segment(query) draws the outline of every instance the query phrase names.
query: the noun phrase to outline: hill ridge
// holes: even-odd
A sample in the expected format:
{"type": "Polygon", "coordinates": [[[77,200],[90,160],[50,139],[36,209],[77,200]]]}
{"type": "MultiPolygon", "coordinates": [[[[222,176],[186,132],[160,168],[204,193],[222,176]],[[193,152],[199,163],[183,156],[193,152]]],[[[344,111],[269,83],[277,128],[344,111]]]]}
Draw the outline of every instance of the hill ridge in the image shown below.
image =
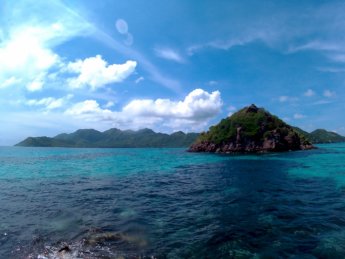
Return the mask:
{"type": "Polygon", "coordinates": [[[81,147],[114,148],[118,148],[122,147],[126,148],[133,147],[187,147],[196,139],[199,134],[197,133],[185,133],[180,131],[169,134],[156,132],[150,129],[146,128],[135,131],[131,130],[121,130],[116,128],[112,128],[102,132],[94,129],[79,129],[71,133],[63,133],[59,134],[54,137],[29,137],[14,146],[35,147],[81,147]]]}

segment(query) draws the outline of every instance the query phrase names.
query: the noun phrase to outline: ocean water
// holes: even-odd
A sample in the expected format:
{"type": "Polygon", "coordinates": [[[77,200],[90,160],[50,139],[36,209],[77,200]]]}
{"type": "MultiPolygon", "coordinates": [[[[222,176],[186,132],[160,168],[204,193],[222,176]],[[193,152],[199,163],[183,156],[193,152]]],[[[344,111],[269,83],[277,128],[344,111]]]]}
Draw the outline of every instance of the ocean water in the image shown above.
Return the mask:
{"type": "Polygon", "coordinates": [[[316,150],[259,155],[221,155],[188,153],[183,149],[84,149],[0,147],[0,258],[223,258],[345,258],[345,143],[322,145],[316,150]]]}

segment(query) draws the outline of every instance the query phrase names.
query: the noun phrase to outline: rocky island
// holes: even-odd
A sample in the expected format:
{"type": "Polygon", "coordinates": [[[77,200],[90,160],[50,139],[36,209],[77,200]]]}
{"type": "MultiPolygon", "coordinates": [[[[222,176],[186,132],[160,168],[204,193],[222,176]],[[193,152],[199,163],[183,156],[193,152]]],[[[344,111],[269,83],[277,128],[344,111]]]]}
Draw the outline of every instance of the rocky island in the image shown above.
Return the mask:
{"type": "Polygon", "coordinates": [[[210,127],[209,131],[200,134],[196,141],[190,146],[189,151],[194,152],[230,153],[251,153],[274,152],[312,149],[314,147],[304,135],[299,133],[297,130],[269,112],[252,104],[252,105],[244,108],[235,113],[231,116],[222,120],[217,125],[210,127]]]}

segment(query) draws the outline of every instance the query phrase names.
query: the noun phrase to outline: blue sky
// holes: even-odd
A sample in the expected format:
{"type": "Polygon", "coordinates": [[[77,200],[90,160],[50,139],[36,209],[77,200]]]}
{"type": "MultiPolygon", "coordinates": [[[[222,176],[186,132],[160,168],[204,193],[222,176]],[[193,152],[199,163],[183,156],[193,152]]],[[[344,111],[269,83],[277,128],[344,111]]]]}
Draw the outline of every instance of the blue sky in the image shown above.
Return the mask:
{"type": "Polygon", "coordinates": [[[345,91],[345,19],[343,12],[345,5],[342,1],[224,1],[142,0],[118,1],[113,0],[87,1],[17,1],[3,0],[0,5],[0,145],[11,145],[28,136],[53,136],[62,132],[71,132],[80,128],[92,128],[104,130],[114,127],[122,129],[136,129],[148,127],[160,132],[187,131],[201,131],[244,106],[254,103],[265,108],[290,123],[308,131],[322,127],[345,135],[344,109],[345,91]]]}

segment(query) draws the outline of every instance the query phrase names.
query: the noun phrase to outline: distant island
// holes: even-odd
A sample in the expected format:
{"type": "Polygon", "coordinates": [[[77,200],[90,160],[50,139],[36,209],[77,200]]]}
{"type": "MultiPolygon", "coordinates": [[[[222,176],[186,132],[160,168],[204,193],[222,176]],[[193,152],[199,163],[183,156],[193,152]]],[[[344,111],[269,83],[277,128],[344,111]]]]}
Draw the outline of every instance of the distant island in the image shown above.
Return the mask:
{"type": "Polygon", "coordinates": [[[186,133],[179,131],[171,134],[157,133],[150,129],[142,129],[137,131],[129,130],[124,130],[124,131],[114,128],[102,132],[92,129],[80,129],[70,134],[63,133],[52,138],[48,137],[29,137],[16,145],[16,146],[31,147],[69,147],[92,148],[132,148],[139,147],[137,148],[148,147],[156,148],[167,147],[187,147],[196,140],[199,134],[197,133],[186,133]]]}
{"type": "Polygon", "coordinates": [[[335,143],[341,142],[345,142],[345,137],[338,134],[334,132],[328,131],[324,129],[317,129],[309,133],[297,127],[294,127],[294,128],[298,133],[302,135],[312,143],[316,144],[335,143]]]}
{"type": "Polygon", "coordinates": [[[257,152],[265,150],[277,151],[307,149],[311,148],[312,144],[345,142],[345,137],[333,132],[327,131],[323,129],[318,129],[310,133],[299,128],[290,126],[277,117],[272,115],[262,108],[258,108],[254,105],[242,109],[230,117],[224,119],[217,125],[210,127],[209,132],[197,133],[186,133],[179,131],[171,134],[157,133],[150,129],[142,129],[137,131],[129,130],[122,130],[113,128],[103,132],[92,129],[81,129],[69,134],[64,133],[53,137],[29,137],[15,145],[25,147],[68,147],[91,148],[140,148],[149,147],[153,148],[174,147],[190,147],[189,151],[228,152],[257,152]]]}
{"type": "Polygon", "coordinates": [[[344,141],[345,138],[334,133],[323,130],[317,130],[310,133],[289,125],[277,117],[271,114],[263,108],[259,108],[253,104],[244,108],[235,113],[231,116],[220,121],[217,125],[210,127],[209,131],[200,134],[194,143],[190,146],[189,151],[192,152],[230,153],[251,153],[272,152],[301,150],[305,150],[314,148],[313,143],[324,143],[344,141]]]}

